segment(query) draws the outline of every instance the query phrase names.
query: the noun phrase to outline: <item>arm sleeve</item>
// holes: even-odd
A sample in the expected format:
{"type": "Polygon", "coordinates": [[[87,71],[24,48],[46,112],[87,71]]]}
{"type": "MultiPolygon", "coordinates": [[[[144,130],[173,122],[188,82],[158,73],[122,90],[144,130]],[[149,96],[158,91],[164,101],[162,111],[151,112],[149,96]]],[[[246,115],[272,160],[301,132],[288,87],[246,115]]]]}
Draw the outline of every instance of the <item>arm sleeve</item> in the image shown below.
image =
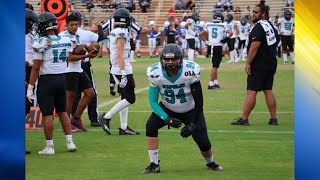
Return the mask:
{"type": "Polygon", "coordinates": [[[200,80],[190,85],[192,95],[194,99],[195,103],[195,108],[194,108],[197,114],[201,111],[202,111],[203,107],[203,98],[202,89],[201,85],[200,80]]]}
{"type": "Polygon", "coordinates": [[[160,90],[158,87],[154,87],[150,86],[149,89],[149,103],[152,109],[162,120],[166,121],[168,117],[168,116],[163,110],[158,103],[159,94],[160,90]]]}

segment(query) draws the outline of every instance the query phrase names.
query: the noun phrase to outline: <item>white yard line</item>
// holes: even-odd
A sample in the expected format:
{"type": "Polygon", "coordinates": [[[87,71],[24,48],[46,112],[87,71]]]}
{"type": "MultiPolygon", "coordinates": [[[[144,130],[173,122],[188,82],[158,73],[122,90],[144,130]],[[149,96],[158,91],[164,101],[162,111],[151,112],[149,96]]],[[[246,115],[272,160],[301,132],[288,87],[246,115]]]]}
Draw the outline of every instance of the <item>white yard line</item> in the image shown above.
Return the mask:
{"type": "MultiPolygon", "coordinates": [[[[251,130],[253,131],[247,130],[249,131],[225,130],[207,130],[209,134],[210,133],[235,133],[252,134],[294,134],[294,131],[257,131],[251,130]]],[[[104,131],[99,127],[95,128],[89,127],[87,132],[99,132],[104,133],[104,131]]],[[[165,132],[180,133],[180,130],[174,130],[172,129],[170,130],[165,127],[159,130],[161,132],[165,132]]],[[[113,135],[114,135],[118,136],[118,130],[111,130],[113,135]]],[[[136,129],[136,131],[140,132],[144,132],[147,130],[143,129],[136,129]]],[[[31,130],[27,130],[25,131],[32,132],[38,132],[40,131],[31,130]]],[[[57,129],[55,130],[62,131],[62,129],[61,129],[57,129]]],[[[42,132],[41,129],[40,132],[42,132]]]]}

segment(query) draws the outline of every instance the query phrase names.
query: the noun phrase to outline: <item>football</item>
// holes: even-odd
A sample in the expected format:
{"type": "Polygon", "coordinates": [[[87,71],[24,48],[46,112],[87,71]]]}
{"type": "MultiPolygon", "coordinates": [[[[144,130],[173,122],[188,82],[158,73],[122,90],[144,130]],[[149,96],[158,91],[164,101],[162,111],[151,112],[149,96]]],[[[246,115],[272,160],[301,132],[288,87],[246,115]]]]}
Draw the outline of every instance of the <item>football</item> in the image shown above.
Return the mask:
{"type": "Polygon", "coordinates": [[[97,54],[99,52],[100,48],[100,44],[96,42],[92,43],[88,46],[88,52],[94,51],[94,54],[97,54]]]}
{"type": "Polygon", "coordinates": [[[80,55],[85,55],[87,52],[87,45],[83,44],[79,44],[81,45],[77,45],[73,50],[73,54],[80,55]]]}

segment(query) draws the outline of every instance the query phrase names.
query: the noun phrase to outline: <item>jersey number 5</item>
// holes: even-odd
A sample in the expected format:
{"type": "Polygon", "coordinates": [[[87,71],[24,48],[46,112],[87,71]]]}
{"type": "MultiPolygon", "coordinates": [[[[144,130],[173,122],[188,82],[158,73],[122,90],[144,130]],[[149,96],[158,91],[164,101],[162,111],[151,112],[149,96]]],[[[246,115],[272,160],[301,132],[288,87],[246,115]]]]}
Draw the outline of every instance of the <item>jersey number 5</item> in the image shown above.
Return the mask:
{"type": "Polygon", "coordinates": [[[168,89],[164,90],[165,97],[166,96],[167,96],[166,101],[171,104],[175,104],[176,99],[180,99],[180,102],[181,104],[186,102],[186,96],[184,91],[182,87],[181,89],[179,89],[178,93],[176,96],[173,90],[172,89],[168,89]]]}
{"type": "Polygon", "coordinates": [[[212,38],[217,38],[217,33],[218,29],[216,28],[212,28],[212,38]]]}

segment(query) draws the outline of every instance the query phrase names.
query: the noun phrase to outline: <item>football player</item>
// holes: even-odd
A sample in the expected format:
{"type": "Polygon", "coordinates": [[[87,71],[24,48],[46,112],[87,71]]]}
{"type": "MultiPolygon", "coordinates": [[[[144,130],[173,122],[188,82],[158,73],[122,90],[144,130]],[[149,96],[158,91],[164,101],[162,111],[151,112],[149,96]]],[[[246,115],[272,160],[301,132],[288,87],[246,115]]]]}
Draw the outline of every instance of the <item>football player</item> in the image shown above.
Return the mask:
{"type": "MultiPolygon", "coordinates": [[[[101,124],[97,121],[99,114],[97,105],[98,101],[97,94],[97,89],[96,84],[94,79],[93,70],[91,64],[91,58],[85,58],[81,63],[81,67],[85,73],[86,73],[89,78],[92,85],[94,91],[94,95],[92,99],[88,105],[88,114],[90,122],[90,126],[97,127],[101,124]]],[[[80,12],[76,11],[74,11],[70,13],[72,14],[79,17],[80,21],[79,22],[79,26],[77,30],[76,34],[79,35],[79,39],[82,44],[86,44],[88,47],[91,43],[98,42],[99,42],[105,39],[104,33],[103,33],[101,25],[97,25],[98,30],[98,34],[91,31],[85,30],[81,28],[83,18],[80,12]]],[[[75,115],[80,101],[81,99],[81,91],[78,91],[74,102],[73,107],[72,114],[75,115]]]]}
{"type": "Polygon", "coordinates": [[[159,147],[158,130],[167,125],[168,127],[179,128],[183,123],[185,126],[181,131],[180,135],[184,138],[192,136],[199,148],[208,168],[217,171],[221,171],[224,169],[216,163],[214,159],[209,138],[207,133],[207,129],[203,109],[203,98],[200,80],[200,66],[192,61],[184,61],[181,48],[175,44],[166,44],[160,57],[160,62],[151,65],[147,70],[147,75],[150,82],[149,91],[149,103],[153,111],[148,120],[146,126],[146,137],[148,152],[150,160],[150,165],[141,174],[160,173],[159,156],[159,147]],[[161,102],[158,104],[159,93],[161,97],[161,102]]]}
{"type": "Polygon", "coordinates": [[[186,34],[186,30],[185,25],[186,27],[186,22],[184,21],[183,20],[180,24],[180,29],[179,31],[180,35],[179,33],[181,44],[181,45],[184,57],[185,57],[186,53],[187,54],[186,50],[187,52],[187,45],[186,34]]]}
{"type": "Polygon", "coordinates": [[[67,146],[68,151],[73,152],[77,150],[72,138],[72,134],[70,124],[70,120],[66,110],[66,83],[65,72],[66,72],[68,56],[72,53],[72,43],[69,38],[62,37],[57,35],[58,24],[56,16],[48,12],[46,12],[39,15],[37,31],[39,32],[40,37],[33,44],[33,48],[35,53],[33,65],[27,92],[27,98],[30,99],[34,98],[34,86],[36,81],[38,80],[37,91],[36,90],[38,104],[42,113],[44,124],[44,131],[46,142],[46,147],[37,153],[40,154],[55,154],[53,140],[54,118],[53,113],[55,108],[63,128],[63,130],[66,136],[67,146]]]}
{"type": "Polygon", "coordinates": [[[196,22],[200,20],[200,15],[198,14],[200,13],[194,12],[190,18],[186,20],[186,30],[187,28],[186,35],[186,41],[187,39],[189,49],[188,50],[188,58],[190,61],[194,61],[195,49],[195,34],[196,36],[197,27],[195,26],[196,22]]]}
{"type": "Polygon", "coordinates": [[[292,64],[294,64],[295,63],[294,58],[294,44],[293,40],[294,26],[294,19],[292,18],[292,14],[291,10],[288,9],[284,11],[284,18],[281,19],[280,24],[281,22],[280,29],[281,40],[283,53],[284,64],[288,64],[288,59],[287,55],[289,51],[289,53],[292,60],[292,64]]]}
{"type": "MultiPolygon", "coordinates": [[[[34,53],[32,45],[33,45],[34,41],[36,38],[36,34],[34,31],[35,24],[37,23],[37,16],[30,8],[26,8],[26,20],[25,43],[25,54],[26,74],[26,79],[25,86],[26,84],[25,92],[26,94],[28,88],[29,80],[32,68],[34,57],[34,53]]],[[[29,112],[30,114],[30,108],[33,104],[33,100],[29,101],[26,96],[26,105],[25,114],[26,116],[29,112]]],[[[26,149],[26,154],[30,154],[31,152],[27,150],[26,149]]],[[[27,2],[26,5],[27,7],[27,2]]]]}
{"type": "Polygon", "coordinates": [[[231,14],[227,14],[225,19],[225,23],[227,27],[227,29],[231,30],[233,34],[230,39],[229,38],[227,43],[230,54],[230,60],[226,62],[235,62],[237,59],[237,52],[235,48],[235,44],[237,35],[239,34],[238,27],[235,21],[233,21],[233,15],[231,14]]]}
{"type": "Polygon", "coordinates": [[[211,46],[211,56],[212,64],[211,77],[209,82],[208,89],[220,89],[220,87],[218,79],[218,69],[222,60],[222,47],[224,43],[225,43],[232,37],[233,33],[230,29],[227,28],[224,22],[224,18],[223,14],[219,11],[215,12],[215,13],[211,22],[207,22],[204,29],[200,34],[201,39],[206,42],[206,44],[211,46]],[[225,37],[226,32],[228,35],[225,37]]]}
{"type": "Polygon", "coordinates": [[[128,125],[128,106],[132,105],[135,101],[135,91],[134,93],[135,84],[133,76],[133,70],[132,66],[130,62],[130,39],[129,30],[131,22],[130,13],[127,9],[123,8],[118,8],[113,15],[114,23],[114,29],[110,32],[109,36],[110,40],[110,60],[112,65],[111,68],[111,73],[114,77],[115,80],[119,82],[119,88],[121,96],[121,100],[112,108],[106,113],[99,117],[99,120],[101,124],[103,129],[107,134],[111,135],[110,124],[111,119],[116,113],[120,112],[120,116],[121,128],[119,128],[119,135],[139,135],[140,133],[131,129],[128,125]]]}
{"type": "Polygon", "coordinates": [[[148,29],[145,31],[149,34],[147,34],[148,39],[149,53],[149,57],[151,58],[155,57],[155,53],[154,55],[156,48],[156,38],[161,35],[161,33],[156,26],[154,21],[150,21],[149,24],[148,29]]]}
{"type": "MultiPolygon", "coordinates": [[[[90,58],[95,58],[98,54],[93,51],[83,55],[71,54],[68,60],[68,67],[66,72],[67,96],[67,110],[69,117],[71,116],[74,102],[76,98],[77,92],[83,92],[84,94],[79,103],[76,110],[71,119],[71,127],[73,132],[82,132],[87,131],[83,125],[81,117],[85,109],[91,101],[95,94],[93,87],[92,89],[92,84],[86,72],[82,70],[81,63],[83,59],[90,58]]],[[[81,20],[79,16],[73,13],[72,13],[66,17],[67,30],[59,33],[59,35],[68,38],[72,41],[74,49],[77,45],[84,44],[80,42],[79,34],[77,33],[79,26],[79,21],[81,20]]]]}
{"type": "Polygon", "coordinates": [[[250,25],[251,24],[247,23],[247,19],[246,18],[242,18],[240,21],[239,30],[239,43],[238,47],[239,51],[239,56],[237,60],[238,61],[242,58],[243,61],[245,61],[246,57],[246,49],[247,49],[245,45],[246,43],[246,41],[249,35],[250,25]]]}

